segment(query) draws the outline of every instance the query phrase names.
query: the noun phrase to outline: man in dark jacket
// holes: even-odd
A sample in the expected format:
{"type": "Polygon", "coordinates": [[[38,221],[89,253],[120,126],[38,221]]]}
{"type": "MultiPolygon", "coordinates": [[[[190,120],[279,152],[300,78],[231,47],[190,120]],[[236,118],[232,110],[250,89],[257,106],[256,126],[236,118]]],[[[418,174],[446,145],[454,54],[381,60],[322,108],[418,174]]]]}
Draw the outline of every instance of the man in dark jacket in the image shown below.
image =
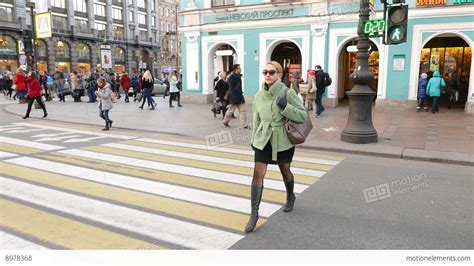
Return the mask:
{"type": "Polygon", "coordinates": [[[230,103],[230,106],[227,111],[224,118],[223,123],[226,127],[230,127],[228,123],[232,117],[232,115],[237,108],[239,111],[239,115],[240,119],[241,127],[248,128],[246,117],[245,106],[244,107],[245,101],[242,89],[242,78],[241,69],[239,64],[235,64],[233,67],[233,72],[228,78],[230,96],[228,99],[230,103]]]}
{"type": "Polygon", "coordinates": [[[316,65],[315,67],[316,73],[316,88],[317,86],[316,94],[316,98],[315,102],[317,106],[316,115],[316,116],[320,116],[323,113],[325,109],[323,105],[322,104],[322,98],[326,88],[325,83],[325,74],[320,65],[316,65]]]}
{"type": "Polygon", "coordinates": [[[448,83],[449,102],[448,109],[451,109],[452,105],[452,103],[457,101],[457,96],[456,96],[459,92],[458,93],[459,87],[459,80],[456,72],[454,68],[450,67],[450,69],[448,75],[448,80],[447,85],[448,83]]]}
{"type": "Polygon", "coordinates": [[[216,95],[216,101],[222,110],[223,118],[225,118],[225,114],[227,110],[227,106],[229,102],[229,101],[225,99],[225,96],[229,88],[229,86],[226,80],[226,75],[228,74],[224,71],[220,72],[219,73],[219,79],[216,84],[214,88],[216,95]]]}

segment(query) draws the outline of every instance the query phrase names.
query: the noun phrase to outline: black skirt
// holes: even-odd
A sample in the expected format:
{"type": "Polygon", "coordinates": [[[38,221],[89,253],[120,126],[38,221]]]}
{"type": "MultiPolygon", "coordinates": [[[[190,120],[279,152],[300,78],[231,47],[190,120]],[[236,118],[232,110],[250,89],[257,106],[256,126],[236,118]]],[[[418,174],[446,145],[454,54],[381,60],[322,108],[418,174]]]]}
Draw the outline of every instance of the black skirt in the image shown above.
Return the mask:
{"type": "Polygon", "coordinates": [[[270,142],[269,140],[263,150],[260,150],[252,146],[252,147],[255,152],[254,161],[257,162],[268,164],[282,164],[291,163],[294,155],[295,149],[294,145],[292,148],[291,148],[287,150],[281,151],[277,153],[277,160],[275,161],[272,160],[272,147],[270,142]]]}

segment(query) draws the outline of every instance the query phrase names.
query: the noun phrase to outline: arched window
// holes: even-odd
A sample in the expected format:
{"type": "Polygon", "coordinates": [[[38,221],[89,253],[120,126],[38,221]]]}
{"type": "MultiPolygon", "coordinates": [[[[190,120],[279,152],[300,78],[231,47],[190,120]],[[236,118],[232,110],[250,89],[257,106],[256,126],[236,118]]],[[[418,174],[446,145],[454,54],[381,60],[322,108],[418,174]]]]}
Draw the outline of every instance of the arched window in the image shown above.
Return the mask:
{"type": "Polygon", "coordinates": [[[67,43],[60,41],[58,41],[55,46],[56,50],[56,56],[57,58],[66,59],[70,59],[70,53],[69,46],[67,43]]]}
{"type": "Polygon", "coordinates": [[[81,43],[80,42],[77,46],[77,51],[78,61],[83,60],[84,60],[87,62],[89,62],[91,57],[90,49],[88,45],[81,43]]]}

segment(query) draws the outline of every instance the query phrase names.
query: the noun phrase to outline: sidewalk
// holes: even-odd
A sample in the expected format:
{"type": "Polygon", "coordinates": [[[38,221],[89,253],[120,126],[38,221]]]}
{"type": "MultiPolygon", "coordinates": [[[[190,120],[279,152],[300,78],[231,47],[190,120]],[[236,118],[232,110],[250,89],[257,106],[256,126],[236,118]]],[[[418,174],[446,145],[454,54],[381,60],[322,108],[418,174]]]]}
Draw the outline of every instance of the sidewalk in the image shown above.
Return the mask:
{"type": "MultiPolygon", "coordinates": [[[[390,111],[390,112],[373,111],[373,119],[374,125],[379,135],[379,142],[372,144],[351,144],[340,141],[340,135],[347,122],[348,107],[327,108],[323,116],[318,118],[312,117],[314,128],[309,138],[301,147],[309,149],[397,158],[474,166],[474,116],[463,113],[462,109],[449,109],[441,108],[440,113],[434,115],[429,112],[390,111]]],[[[232,120],[229,124],[234,127],[229,130],[222,125],[222,114],[214,118],[210,110],[213,105],[184,104],[183,108],[178,108],[176,102],[174,108],[168,108],[168,98],[156,97],[158,105],[156,110],[150,111],[146,107],[142,110],[138,108],[138,104],[133,102],[124,103],[122,98],[116,103],[110,113],[110,117],[114,122],[114,127],[136,130],[143,130],[174,134],[209,140],[215,138],[220,139],[223,134],[230,132],[231,142],[249,143],[251,131],[238,128],[239,124],[238,119],[232,120]]],[[[67,97],[67,103],[57,102],[47,102],[48,120],[87,124],[104,125],[103,120],[99,116],[96,104],[86,102],[85,96],[82,103],[74,103],[72,99],[67,97]]],[[[4,106],[6,111],[13,114],[23,116],[26,111],[26,105],[13,103],[4,106]]],[[[42,118],[42,111],[33,109],[30,117],[42,118]]],[[[251,120],[251,106],[247,104],[247,117],[251,120]]]]}

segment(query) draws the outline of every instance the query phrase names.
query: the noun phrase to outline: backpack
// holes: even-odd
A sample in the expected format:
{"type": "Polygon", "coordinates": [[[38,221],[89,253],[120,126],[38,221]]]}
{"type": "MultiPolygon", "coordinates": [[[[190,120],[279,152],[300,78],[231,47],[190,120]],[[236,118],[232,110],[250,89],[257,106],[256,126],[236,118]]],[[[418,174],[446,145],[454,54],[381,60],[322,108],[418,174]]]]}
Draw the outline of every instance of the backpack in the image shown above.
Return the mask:
{"type": "Polygon", "coordinates": [[[54,83],[53,78],[52,77],[48,75],[46,79],[46,84],[49,85],[53,85],[54,83]]]}
{"type": "Polygon", "coordinates": [[[331,85],[332,84],[332,80],[329,75],[328,73],[324,72],[324,86],[327,87],[331,85]]]}

